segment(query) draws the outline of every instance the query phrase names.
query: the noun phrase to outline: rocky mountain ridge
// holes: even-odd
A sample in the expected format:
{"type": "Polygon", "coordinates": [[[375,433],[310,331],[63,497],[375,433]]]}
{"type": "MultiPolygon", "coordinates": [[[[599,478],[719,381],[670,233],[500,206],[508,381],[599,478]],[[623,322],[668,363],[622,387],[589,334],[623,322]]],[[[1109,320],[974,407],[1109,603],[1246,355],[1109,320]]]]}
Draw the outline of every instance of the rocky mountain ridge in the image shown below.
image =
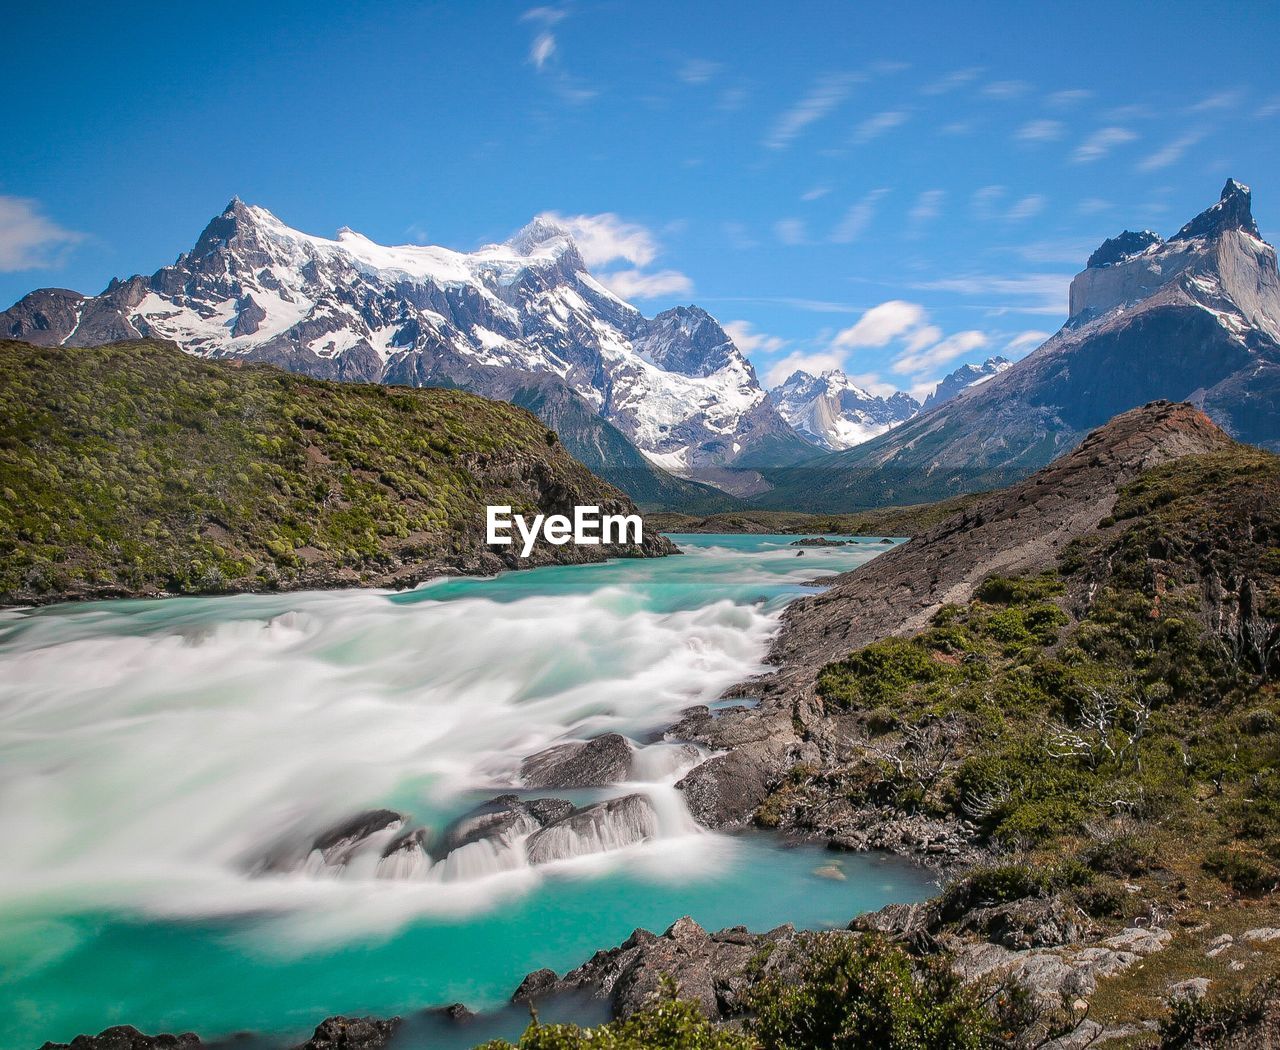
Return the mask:
{"type": "Polygon", "coordinates": [[[0,333],[39,345],[84,346],[143,337],[170,340],[196,356],[264,362],[319,378],[420,386],[455,386],[500,397],[514,389],[537,388],[528,400],[543,403],[572,394],[659,467],[693,477],[701,468],[789,462],[811,451],[774,409],[749,362],[714,318],[696,306],[678,307],[648,319],[590,275],[568,229],[538,218],[506,242],[467,253],[426,246],[384,247],[346,228],[331,240],[294,231],[265,209],[235,200],[206,226],[191,251],[151,275],[114,281],[97,297],[54,288],[32,292],[0,316],[0,333]]]}
{"type": "Polygon", "coordinates": [[[770,393],[779,412],[796,431],[822,448],[834,451],[853,447],[912,417],[920,408],[919,401],[901,390],[888,397],[874,395],[853,383],[843,371],[834,368],[816,376],[799,369],[770,393]]]}
{"type": "Polygon", "coordinates": [[[1260,238],[1251,213],[1249,188],[1229,179],[1219,201],[1163,242],[1155,234],[1124,234],[1105,243],[1071,284],[1069,319],[1058,333],[1015,365],[871,441],[802,468],[769,472],[776,487],[759,501],[762,506],[825,511],[924,502],[967,492],[998,488],[1025,477],[1076,445],[1088,431],[1115,415],[1155,399],[1191,400],[1235,439],[1267,448],[1280,448],[1280,288],[1275,249],[1260,238]]]}

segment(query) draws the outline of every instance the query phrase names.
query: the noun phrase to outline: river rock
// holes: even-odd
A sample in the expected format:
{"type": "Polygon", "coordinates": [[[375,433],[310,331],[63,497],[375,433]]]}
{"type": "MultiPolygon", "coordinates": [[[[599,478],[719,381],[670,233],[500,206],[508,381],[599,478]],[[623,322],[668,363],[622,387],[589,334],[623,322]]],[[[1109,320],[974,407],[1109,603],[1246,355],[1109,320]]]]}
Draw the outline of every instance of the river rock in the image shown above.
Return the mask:
{"type": "Polygon", "coordinates": [[[352,855],[372,837],[378,833],[403,827],[407,818],[402,814],[386,809],[380,809],[362,812],[336,825],[316,837],[311,849],[320,853],[326,866],[340,866],[349,861],[352,855]]]}
{"type": "Polygon", "coordinates": [[[658,832],[657,814],[647,797],[638,793],[608,800],[577,810],[531,835],[526,844],[529,863],[537,864],[620,849],[655,837],[658,832]]]}
{"type": "Polygon", "coordinates": [[[514,794],[506,794],[487,801],[461,817],[447,828],[443,837],[443,851],[447,853],[485,839],[512,838],[529,833],[563,818],[573,812],[574,806],[566,800],[554,799],[522,799],[514,794]]]}
{"type": "Polygon", "coordinates": [[[96,1035],[79,1035],[68,1044],[46,1042],[40,1050],[188,1050],[202,1045],[200,1039],[194,1033],[145,1035],[132,1026],[124,1025],[109,1028],[96,1035]]]}
{"type": "Polygon", "coordinates": [[[626,738],[616,733],[608,733],[585,742],[575,742],[555,745],[525,759],[520,770],[520,778],[528,787],[565,789],[607,786],[630,778],[633,748],[626,738]]]}
{"type": "Polygon", "coordinates": [[[790,545],[794,547],[840,547],[853,544],[853,541],[845,540],[834,540],[823,537],[812,537],[793,541],[790,545]]]}
{"type": "Polygon", "coordinates": [[[376,877],[388,879],[412,879],[424,877],[433,865],[426,847],[426,830],[419,828],[401,832],[389,842],[383,851],[376,870],[376,877]]]}
{"type": "Polygon", "coordinates": [[[383,1050],[391,1041],[402,1023],[402,1019],[398,1017],[383,1019],[370,1017],[352,1018],[338,1016],[327,1019],[317,1026],[311,1038],[305,1043],[300,1045],[296,1050],[383,1050]]]}

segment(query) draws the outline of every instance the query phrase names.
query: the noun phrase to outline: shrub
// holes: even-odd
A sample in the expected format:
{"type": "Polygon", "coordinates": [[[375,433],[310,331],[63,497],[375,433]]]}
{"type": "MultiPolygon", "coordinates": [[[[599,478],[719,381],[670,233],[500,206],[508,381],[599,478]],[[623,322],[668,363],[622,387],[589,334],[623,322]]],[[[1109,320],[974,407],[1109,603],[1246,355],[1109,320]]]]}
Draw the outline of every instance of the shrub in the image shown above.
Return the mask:
{"type": "Polygon", "coordinates": [[[752,995],[755,1014],[747,1026],[767,1050],[979,1050],[993,1027],[974,991],[966,987],[938,960],[917,964],[901,950],[876,938],[829,934],[804,934],[792,956],[804,960],[797,975],[767,977],[752,995]]]}

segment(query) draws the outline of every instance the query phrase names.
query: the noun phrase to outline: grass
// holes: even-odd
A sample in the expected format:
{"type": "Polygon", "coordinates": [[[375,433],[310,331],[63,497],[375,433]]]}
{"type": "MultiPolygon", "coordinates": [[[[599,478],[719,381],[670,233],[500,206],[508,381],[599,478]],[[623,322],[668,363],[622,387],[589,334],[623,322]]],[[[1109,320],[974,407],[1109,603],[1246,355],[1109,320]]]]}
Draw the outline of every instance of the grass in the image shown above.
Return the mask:
{"type": "Polygon", "coordinates": [[[349,583],[387,579],[414,566],[460,564],[481,550],[485,503],[510,503],[520,512],[547,498],[596,503],[621,498],[562,450],[555,434],[524,410],[457,391],[328,383],[272,369],[197,360],[167,345],[139,342],[95,348],[41,348],[5,341],[0,350],[0,603],[115,594],[209,592],[289,586],[308,581],[349,583]]]}

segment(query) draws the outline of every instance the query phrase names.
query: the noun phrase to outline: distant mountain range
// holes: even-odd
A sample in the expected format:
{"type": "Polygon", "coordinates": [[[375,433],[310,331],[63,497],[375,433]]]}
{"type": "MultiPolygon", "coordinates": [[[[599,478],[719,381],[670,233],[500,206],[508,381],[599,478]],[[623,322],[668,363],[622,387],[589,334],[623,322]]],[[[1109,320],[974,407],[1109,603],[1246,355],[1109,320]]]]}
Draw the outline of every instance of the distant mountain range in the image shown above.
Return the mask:
{"type": "Polygon", "coordinates": [[[464,389],[527,407],[558,432],[570,453],[644,505],[708,513],[749,502],[766,507],[841,511],[919,502],[1005,485],[1038,469],[1116,413],[1155,399],[1192,400],[1236,439],[1280,449],[1280,289],[1274,249],[1263,241],[1253,219],[1249,188],[1230,179],[1219,201],[1170,237],[1127,231],[1103,243],[1071,285],[1068,321],[1056,335],[1016,365],[998,357],[957,368],[921,404],[908,394],[873,395],[836,369],[817,376],[798,371],[769,394],[732,338],[704,309],[684,305],[648,318],[592,277],[566,228],[538,218],[507,242],[464,253],[428,246],[383,247],[347,229],[331,241],[293,230],[267,211],[235,200],[205,228],[192,250],[152,275],[114,281],[96,297],[56,288],[33,291],[0,316],[0,335],[43,345],[85,346],[141,337],[170,339],[194,355],[270,363],[315,377],[464,389]]]}
{"type": "Polygon", "coordinates": [[[466,253],[428,246],[383,247],[348,229],[332,241],[293,230],[266,210],[235,200],[205,228],[191,251],[152,275],[114,281],[97,297],[57,288],[34,291],[0,316],[0,334],[43,345],[87,346],[140,337],[170,339],[195,355],[267,362],[314,377],[423,386],[456,386],[530,407],[561,432],[566,445],[582,461],[646,502],[715,502],[716,493],[675,482],[653,467],[694,478],[701,470],[794,462],[814,452],[777,413],[749,362],[714,318],[697,307],[678,307],[648,319],[591,277],[568,230],[539,218],[507,242],[466,253]]]}
{"type": "Polygon", "coordinates": [[[1103,243],[1070,285],[1069,318],[1060,331],[1024,359],[868,442],[797,468],[765,472],[775,487],[757,500],[761,505],[791,509],[840,510],[931,501],[960,493],[1002,487],[1033,472],[1078,443],[1088,431],[1124,410],[1158,399],[1193,402],[1234,438],[1270,449],[1280,449],[1280,281],[1275,250],[1262,239],[1252,215],[1250,189],[1229,179],[1218,201],[1165,240],[1150,231],[1124,233],[1103,243]]]}
{"type": "Polygon", "coordinates": [[[797,371],[771,393],[779,413],[799,433],[821,447],[831,450],[847,449],[863,442],[914,416],[920,410],[920,403],[906,392],[896,392],[888,398],[874,395],[851,382],[844,372],[834,369],[816,376],[804,371],[797,371]]]}

